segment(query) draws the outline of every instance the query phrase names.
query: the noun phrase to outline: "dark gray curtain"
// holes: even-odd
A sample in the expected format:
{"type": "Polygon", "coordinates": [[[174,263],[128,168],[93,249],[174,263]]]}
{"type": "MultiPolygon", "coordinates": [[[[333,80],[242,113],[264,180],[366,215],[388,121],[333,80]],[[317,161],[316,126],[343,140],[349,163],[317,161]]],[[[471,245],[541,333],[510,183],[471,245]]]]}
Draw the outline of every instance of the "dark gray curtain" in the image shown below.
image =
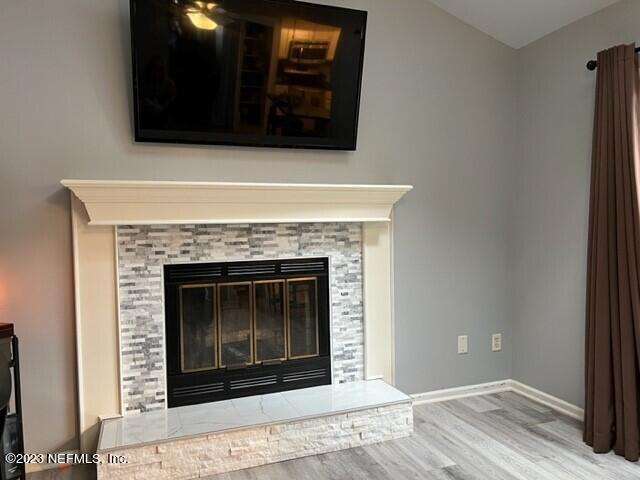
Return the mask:
{"type": "Polygon", "coordinates": [[[640,174],[638,148],[638,113],[640,82],[635,45],[613,47],[598,54],[595,121],[592,161],[588,251],[586,323],[586,393],[584,431],[584,439],[598,454],[612,450],[630,460],[637,461],[640,454],[639,397],[640,375],[640,220],[638,191],[640,174]]]}

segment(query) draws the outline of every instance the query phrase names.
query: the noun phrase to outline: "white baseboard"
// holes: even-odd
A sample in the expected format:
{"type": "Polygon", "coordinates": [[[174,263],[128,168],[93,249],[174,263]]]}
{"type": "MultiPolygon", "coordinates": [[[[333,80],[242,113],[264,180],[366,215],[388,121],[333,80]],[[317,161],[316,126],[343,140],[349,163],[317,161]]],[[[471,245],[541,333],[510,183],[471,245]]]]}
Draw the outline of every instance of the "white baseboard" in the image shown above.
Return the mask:
{"type": "Polygon", "coordinates": [[[415,405],[439,402],[461,398],[507,391],[511,390],[510,380],[503,380],[480,384],[451,388],[416,394],[411,395],[415,405]]]}
{"type": "Polygon", "coordinates": [[[552,395],[551,395],[515,380],[510,380],[512,387],[512,391],[528,398],[544,405],[566,415],[575,419],[580,420],[584,420],[584,410],[581,408],[552,395]]]}
{"type": "Polygon", "coordinates": [[[527,385],[512,379],[503,380],[473,385],[445,389],[410,395],[413,399],[414,405],[433,403],[462,398],[509,391],[517,393],[566,415],[575,419],[582,420],[584,414],[583,409],[577,406],[527,385]]]}

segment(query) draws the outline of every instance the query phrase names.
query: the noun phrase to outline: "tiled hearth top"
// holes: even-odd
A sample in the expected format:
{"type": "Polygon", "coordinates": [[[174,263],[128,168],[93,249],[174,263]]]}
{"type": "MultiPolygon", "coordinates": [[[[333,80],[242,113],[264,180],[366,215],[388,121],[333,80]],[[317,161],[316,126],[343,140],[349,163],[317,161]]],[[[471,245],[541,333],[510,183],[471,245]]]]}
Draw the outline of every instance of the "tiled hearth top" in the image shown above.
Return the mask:
{"type": "Polygon", "coordinates": [[[102,452],[159,443],[206,434],[272,424],[288,422],[411,401],[409,397],[381,380],[372,380],[330,385],[203,404],[142,413],[103,421],[98,444],[98,452],[102,452]]]}

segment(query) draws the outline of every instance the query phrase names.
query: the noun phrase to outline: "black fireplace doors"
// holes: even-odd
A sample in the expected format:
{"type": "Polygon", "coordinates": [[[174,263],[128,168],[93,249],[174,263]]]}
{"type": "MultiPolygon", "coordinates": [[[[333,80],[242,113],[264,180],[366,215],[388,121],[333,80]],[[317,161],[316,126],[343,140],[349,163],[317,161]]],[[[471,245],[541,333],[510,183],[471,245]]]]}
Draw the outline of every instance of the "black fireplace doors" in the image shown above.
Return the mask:
{"type": "Polygon", "coordinates": [[[331,383],[328,263],[328,258],[164,265],[168,399],[169,407],[207,402],[264,393],[268,393],[331,383]]]}

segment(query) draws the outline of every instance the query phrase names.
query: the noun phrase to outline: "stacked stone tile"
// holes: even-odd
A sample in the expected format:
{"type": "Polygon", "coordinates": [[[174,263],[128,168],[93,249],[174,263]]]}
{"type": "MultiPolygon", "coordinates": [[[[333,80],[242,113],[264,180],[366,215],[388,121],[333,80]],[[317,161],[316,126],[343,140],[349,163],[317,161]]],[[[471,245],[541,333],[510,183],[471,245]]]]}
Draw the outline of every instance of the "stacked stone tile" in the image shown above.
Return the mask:
{"type": "Polygon", "coordinates": [[[166,442],[161,444],[137,447],[100,453],[103,463],[98,466],[98,480],[134,479],[139,480],[187,480],[282,461],[376,443],[411,435],[413,428],[413,413],[411,400],[401,403],[324,416],[287,423],[259,426],[233,431],[226,431],[166,442]],[[107,464],[107,453],[124,457],[128,464],[107,464]]]}
{"type": "Polygon", "coordinates": [[[125,412],[132,413],[166,408],[165,358],[163,292],[163,265],[171,263],[208,262],[330,256],[333,383],[362,380],[364,370],[364,349],[362,283],[362,232],[360,223],[309,223],[302,224],[163,225],[143,226],[121,226],[117,228],[122,387],[125,412]]]}

